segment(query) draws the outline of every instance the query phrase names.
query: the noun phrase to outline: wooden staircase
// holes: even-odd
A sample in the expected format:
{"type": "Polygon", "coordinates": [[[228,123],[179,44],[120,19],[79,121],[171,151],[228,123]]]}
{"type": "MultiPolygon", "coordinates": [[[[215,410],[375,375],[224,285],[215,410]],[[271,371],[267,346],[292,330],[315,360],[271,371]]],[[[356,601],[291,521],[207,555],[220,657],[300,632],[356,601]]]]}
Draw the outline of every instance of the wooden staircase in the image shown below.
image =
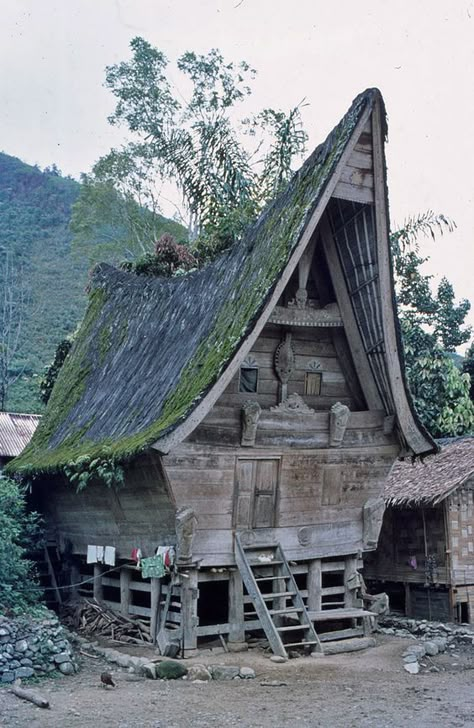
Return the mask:
{"type": "Polygon", "coordinates": [[[274,654],[288,658],[287,648],[305,648],[308,652],[317,651],[322,652],[321,644],[283,551],[279,543],[243,545],[238,532],[235,537],[235,558],[244,584],[250,597],[259,620],[274,654]],[[283,637],[288,637],[290,641],[285,642],[283,637]]]}

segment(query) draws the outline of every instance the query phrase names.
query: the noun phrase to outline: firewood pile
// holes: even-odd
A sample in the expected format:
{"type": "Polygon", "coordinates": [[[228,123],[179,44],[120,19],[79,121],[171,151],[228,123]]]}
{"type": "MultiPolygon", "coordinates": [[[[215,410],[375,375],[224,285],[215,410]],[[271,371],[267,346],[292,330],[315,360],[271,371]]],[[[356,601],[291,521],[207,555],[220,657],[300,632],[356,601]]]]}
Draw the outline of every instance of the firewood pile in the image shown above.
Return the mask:
{"type": "Polygon", "coordinates": [[[100,637],[104,637],[116,642],[142,644],[150,644],[152,641],[148,624],[136,617],[129,617],[116,613],[104,604],[94,599],[83,598],[71,604],[66,605],[62,614],[62,621],[69,627],[80,633],[100,637]]]}

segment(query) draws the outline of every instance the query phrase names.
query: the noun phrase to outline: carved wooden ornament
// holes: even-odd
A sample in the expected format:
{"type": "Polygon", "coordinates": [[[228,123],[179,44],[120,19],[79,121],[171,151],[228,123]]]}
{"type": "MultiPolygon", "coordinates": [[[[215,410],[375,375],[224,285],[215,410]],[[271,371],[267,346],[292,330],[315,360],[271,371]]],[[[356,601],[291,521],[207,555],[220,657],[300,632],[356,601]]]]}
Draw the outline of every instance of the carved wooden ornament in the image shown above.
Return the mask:
{"type": "Polygon", "coordinates": [[[342,443],[347,425],[349,420],[350,410],[347,406],[339,402],[338,402],[332,406],[330,412],[330,426],[329,447],[340,447],[342,443]]]}
{"type": "Polygon", "coordinates": [[[242,407],[242,425],[241,446],[246,447],[253,447],[255,443],[258,422],[261,412],[261,408],[257,401],[247,401],[242,407]]]}

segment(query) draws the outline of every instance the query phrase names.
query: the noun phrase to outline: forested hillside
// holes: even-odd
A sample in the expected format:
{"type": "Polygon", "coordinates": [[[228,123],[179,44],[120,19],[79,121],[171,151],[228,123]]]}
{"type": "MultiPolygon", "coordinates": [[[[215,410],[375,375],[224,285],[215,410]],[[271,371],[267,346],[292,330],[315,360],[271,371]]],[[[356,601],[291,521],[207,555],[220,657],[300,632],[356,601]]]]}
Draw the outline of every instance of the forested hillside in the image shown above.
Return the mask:
{"type": "MultiPolygon", "coordinates": [[[[4,312],[9,286],[13,297],[9,299],[17,308],[21,305],[16,296],[22,279],[26,296],[19,345],[10,367],[10,376],[20,376],[8,389],[5,408],[12,411],[41,412],[39,397],[39,380],[46,365],[52,360],[58,342],[75,330],[83,314],[88,271],[93,254],[94,240],[90,240],[90,249],[79,254],[71,249],[72,236],[69,230],[71,209],[79,194],[80,184],[71,178],[61,176],[56,168],[41,170],[37,167],[28,165],[16,158],[0,153],[0,301],[4,312]],[[6,275],[6,258],[14,274],[6,275]]],[[[108,256],[111,263],[124,257],[124,251],[111,249],[108,256]]],[[[163,218],[163,231],[179,226],[163,218]]]]}

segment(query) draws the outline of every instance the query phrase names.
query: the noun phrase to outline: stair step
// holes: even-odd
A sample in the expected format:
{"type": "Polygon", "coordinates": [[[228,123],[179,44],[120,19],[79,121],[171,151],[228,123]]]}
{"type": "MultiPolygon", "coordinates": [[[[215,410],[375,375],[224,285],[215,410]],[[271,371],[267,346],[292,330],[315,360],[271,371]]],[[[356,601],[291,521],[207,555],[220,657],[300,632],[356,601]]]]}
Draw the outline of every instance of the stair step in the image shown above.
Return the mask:
{"type": "Polygon", "coordinates": [[[290,607],[292,608],[282,609],[269,610],[269,613],[273,616],[277,615],[278,616],[283,616],[287,614],[292,614],[299,613],[303,612],[303,609],[298,607],[290,607]]]}
{"type": "Polygon", "coordinates": [[[318,621],[335,620],[361,618],[368,616],[376,616],[374,613],[363,609],[351,608],[340,608],[336,609],[331,609],[316,611],[308,611],[309,618],[313,621],[318,621]]]}
{"type": "Polygon", "coordinates": [[[278,566],[283,564],[284,562],[280,560],[263,561],[255,560],[254,561],[250,561],[248,562],[251,567],[263,567],[278,566]]]}
{"type": "Polygon", "coordinates": [[[295,596],[296,592],[292,591],[288,591],[286,592],[274,592],[266,594],[261,594],[262,599],[267,600],[272,600],[276,598],[284,597],[288,597],[295,596]]]}
{"type": "Polygon", "coordinates": [[[278,580],[285,579],[289,579],[292,577],[282,575],[278,576],[274,576],[258,577],[254,577],[257,582],[263,581],[278,580]]]}
{"type": "MultiPolygon", "coordinates": [[[[299,607],[289,607],[291,608],[277,609],[271,609],[267,610],[270,616],[279,616],[292,615],[303,612],[303,609],[299,607]]],[[[257,616],[257,611],[249,611],[245,613],[245,617],[252,617],[257,616]]]]}
{"type": "Polygon", "coordinates": [[[316,641],[308,641],[306,642],[285,643],[284,646],[286,648],[300,646],[307,646],[316,645],[320,644],[316,641]]]}
{"type": "Polygon", "coordinates": [[[274,550],[278,547],[278,543],[272,543],[268,544],[255,544],[247,545],[243,546],[243,550],[246,551],[250,551],[259,550],[263,551],[274,550]]]}
{"type": "Polygon", "coordinates": [[[292,626],[278,627],[276,628],[278,632],[289,631],[302,630],[306,630],[311,629],[310,625],[297,624],[292,626]]]}

